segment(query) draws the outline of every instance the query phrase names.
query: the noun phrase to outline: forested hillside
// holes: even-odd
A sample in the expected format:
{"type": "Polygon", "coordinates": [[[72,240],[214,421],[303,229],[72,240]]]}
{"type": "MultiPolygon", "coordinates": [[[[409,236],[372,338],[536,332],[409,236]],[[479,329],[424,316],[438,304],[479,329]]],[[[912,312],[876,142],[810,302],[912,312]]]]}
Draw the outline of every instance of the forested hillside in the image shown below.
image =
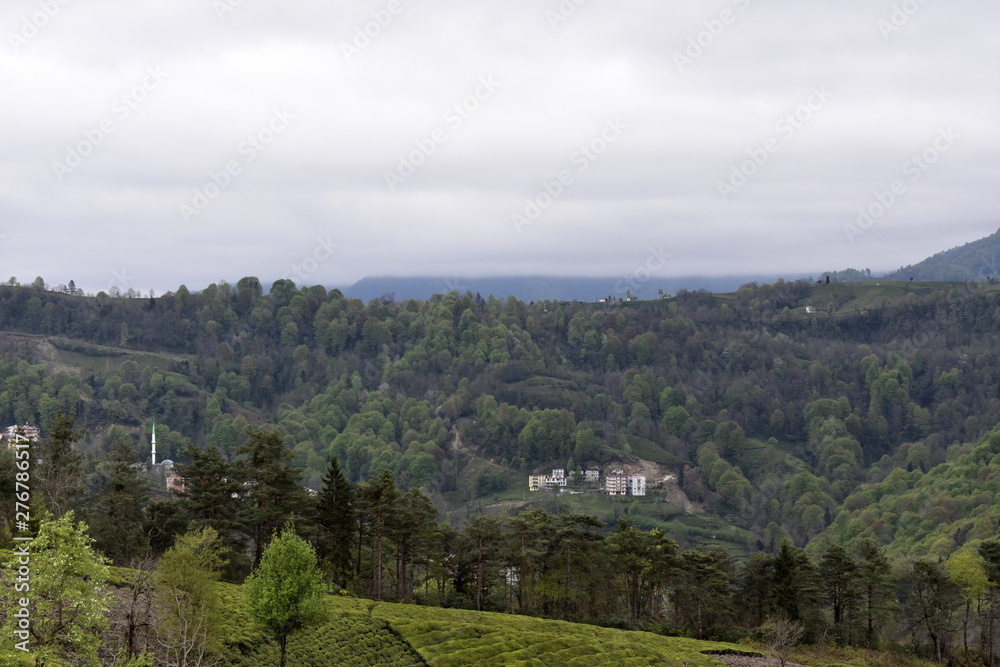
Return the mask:
{"type": "Polygon", "coordinates": [[[521,474],[553,465],[576,467],[636,456],[701,471],[683,478],[687,495],[755,535],[761,546],[774,547],[785,534],[801,546],[825,529],[858,482],[878,482],[898,467],[925,471],[945,462],[953,443],[975,441],[1000,419],[997,293],[992,285],[894,283],[749,285],[732,294],[684,293],[667,300],[613,304],[500,301],[453,293],[426,302],[362,303],[325,290],[278,281],[266,296],[254,278],[190,293],[186,288],[155,298],[80,297],[23,287],[0,287],[0,329],[5,361],[0,368],[0,423],[48,424],[62,411],[85,430],[83,452],[103,458],[115,437],[127,436],[145,461],[150,423],[157,422],[159,457],[185,462],[185,442],[218,447],[226,461],[233,459],[250,423],[275,422],[307,487],[318,488],[330,457],[337,457],[351,481],[358,482],[389,468],[401,488],[458,489],[456,437],[503,469],[521,474]]]}
{"type": "MultiPolygon", "coordinates": [[[[248,278],[191,293],[185,288],[157,297],[87,297],[13,285],[0,287],[0,422],[44,426],[34,497],[58,518],[73,508],[103,555],[140,573],[190,531],[209,527],[219,542],[218,575],[238,583],[255,567],[272,534],[290,524],[316,548],[331,586],[364,597],[506,611],[735,640],[781,618],[797,623],[807,640],[871,646],[910,639],[930,657],[983,654],[993,644],[992,588],[974,583],[1000,581],[999,511],[993,469],[998,450],[1000,289],[991,283],[860,282],[749,284],[732,294],[682,293],[673,298],[629,303],[523,302],[452,293],[424,302],[362,302],[281,280],[265,295],[258,280],[248,278]],[[530,509],[525,474],[552,466],[569,468],[655,461],[673,471],[677,495],[654,489],[647,501],[613,505],[618,522],[592,517],[585,496],[562,496],[530,509]],[[156,420],[158,460],[173,459],[186,486],[178,500],[144,470],[152,421],[156,420]],[[701,513],[702,527],[679,533],[668,520],[701,513]],[[462,506],[459,524],[438,521],[443,511],[462,506]]],[[[0,453],[4,542],[14,533],[14,453],[0,453]]]]}

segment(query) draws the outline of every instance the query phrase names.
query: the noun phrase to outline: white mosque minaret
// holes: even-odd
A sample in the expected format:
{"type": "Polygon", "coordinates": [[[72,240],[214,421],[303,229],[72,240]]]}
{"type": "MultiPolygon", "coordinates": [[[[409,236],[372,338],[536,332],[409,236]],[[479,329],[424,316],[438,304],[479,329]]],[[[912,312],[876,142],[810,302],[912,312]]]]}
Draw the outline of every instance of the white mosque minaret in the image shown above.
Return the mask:
{"type": "Polygon", "coordinates": [[[151,454],[151,462],[153,467],[157,466],[156,465],[156,451],[155,428],[155,421],[152,426],[152,430],[151,445],[152,449],[151,454]]]}

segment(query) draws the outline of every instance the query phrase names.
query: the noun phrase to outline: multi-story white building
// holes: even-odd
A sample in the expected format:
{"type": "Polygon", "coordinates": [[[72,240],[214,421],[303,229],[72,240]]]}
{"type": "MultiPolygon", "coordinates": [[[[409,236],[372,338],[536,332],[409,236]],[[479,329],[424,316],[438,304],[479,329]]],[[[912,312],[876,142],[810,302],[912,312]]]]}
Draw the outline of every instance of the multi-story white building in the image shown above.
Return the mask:
{"type": "Polygon", "coordinates": [[[615,468],[605,477],[605,490],[607,494],[613,496],[622,495],[626,495],[628,491],[628,479],[622,468],[615,468]]]}
{"type": "Polygon", "coordinates": [[[599,482],[600,475],[600,471],[595,468],[589,468],[584,471],[584,482],[599,482]]]}
{"type": "Polygon", "coordinates": [[[646,496],[646,477],[643,475],[628,475],[627,480],[628,494],[634,496],[646,496]]]}
{"type": "Polygon", "coordinates": [[[568,481],[565,475],[565,469],[560,468],[552,469],[552,476],[538,475],[529,475],[529,491],[533,492],[541,490],[549,490],[555,487],[567,487],[568,481]]]}

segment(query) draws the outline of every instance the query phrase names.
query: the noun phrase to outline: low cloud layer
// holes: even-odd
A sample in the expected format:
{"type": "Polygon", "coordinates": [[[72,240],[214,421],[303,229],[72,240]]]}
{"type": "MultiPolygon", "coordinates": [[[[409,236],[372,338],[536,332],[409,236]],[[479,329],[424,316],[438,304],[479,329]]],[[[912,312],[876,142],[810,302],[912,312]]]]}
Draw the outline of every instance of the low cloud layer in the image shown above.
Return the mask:
{"type": "Polygon", "coordinates": [[[646,261],[650,246],[670,252],[661,274],[810,273],[849,267],[888,270],[996,231],[1000,149],[997,24],[1000,8],[994,2],[921,0],[820,3],[750,0],[609,3],[592,0],[517,1],[488,5],[379,0],[333,7],[299,0],[281,4],[228,0],[180,0],[134,3],[69,0],[15,0],[1,9],[0,79],[5,99],[0,136],[0,236],[8,273],[27,283],[39,274],[52,284],[73,281],[89,291],[118,287],[160,291],[249,275],[331,285],[349,283],[367,275],[618,275],[646,261]]]}

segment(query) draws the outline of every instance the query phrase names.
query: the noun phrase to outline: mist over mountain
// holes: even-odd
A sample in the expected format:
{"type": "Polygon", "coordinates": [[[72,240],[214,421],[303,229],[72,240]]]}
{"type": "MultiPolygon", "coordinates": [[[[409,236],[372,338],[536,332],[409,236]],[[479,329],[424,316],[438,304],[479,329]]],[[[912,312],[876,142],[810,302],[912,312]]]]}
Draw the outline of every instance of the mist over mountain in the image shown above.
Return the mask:
{"type": "Polygon", "coordinates": [[[640,300],[658,298],[661,288],[666,295],[675,294],[682,289],[690,291],[729,292],[737,290],[740,286],[751,282],[766,283],[774,282],[779,276],[791,281],[801,276],[775,274],[757,275],[659,277],[640,269],[630,276],[592,277],[527,276],[469,278],[443,277],[367,277],[349,286],[340,288],[345,296],[366,301],[391,293],[396,300],[428,300],[431,296],[456,291],[478,293],[485,298],[491,295],[502,300],[510,296],[526,302],[545,300],[593,302],[603,299],[624,299],[629,292],[640,300]]]}

